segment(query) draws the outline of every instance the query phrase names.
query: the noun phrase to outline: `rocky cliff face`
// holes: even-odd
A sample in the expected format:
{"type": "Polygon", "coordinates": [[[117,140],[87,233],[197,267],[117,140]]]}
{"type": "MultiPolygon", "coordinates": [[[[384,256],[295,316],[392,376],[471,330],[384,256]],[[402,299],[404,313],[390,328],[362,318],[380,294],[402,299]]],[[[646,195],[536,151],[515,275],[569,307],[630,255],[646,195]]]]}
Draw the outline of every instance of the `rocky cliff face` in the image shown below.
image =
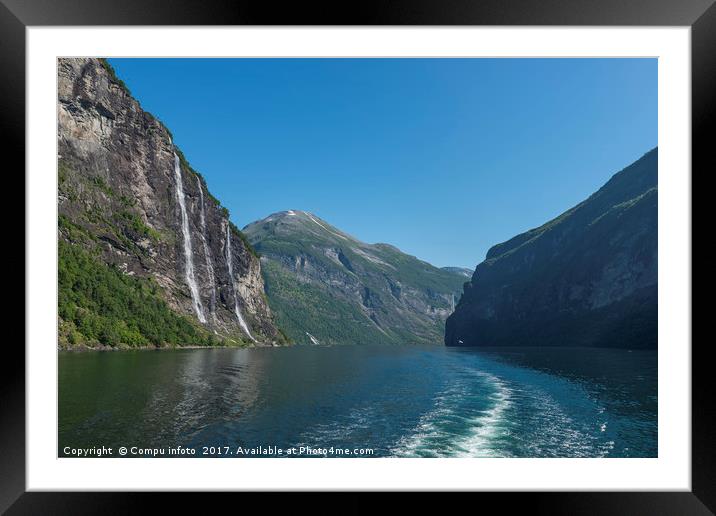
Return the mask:
{"type": "Polygon", "coordinates": [[[357,344],[442,343],[445,320],[453,308],[454,296],[458,296],[466,277],[458,271],[442,270],[386,244],[366,244],[308,212],[291,210],[271,215],[244,228],[247,237],[261,254],[268,296],[282,328],[298,343],[357,344]]]}
{"type": "Polygon", "coordinates": [[[259,259],[239,230],[229,222],[228,213],[210,193],[202,176],[192,169],[172,142],[171,134],[161,122],[143,110],[105,61],[96,59],[59,59],[58,135],[60,241],[84,248],[103,263],[127,276],[149,280],[171,310],[193,322],[199,329],[234,342],[277,343],[282,341],[266,302],[259,259]]]}
{"type": "Polygon", "coordinates": [[[478,265],[453,315],[447,320],[445,342],[449,346],[589,346],[631,348],[655,348],[657,344],[657,176],[658,154],[656,148],[614,176],[598,191],[586,200],[545,225],[517,236],[490,249],[484,262],[478,265]]]}

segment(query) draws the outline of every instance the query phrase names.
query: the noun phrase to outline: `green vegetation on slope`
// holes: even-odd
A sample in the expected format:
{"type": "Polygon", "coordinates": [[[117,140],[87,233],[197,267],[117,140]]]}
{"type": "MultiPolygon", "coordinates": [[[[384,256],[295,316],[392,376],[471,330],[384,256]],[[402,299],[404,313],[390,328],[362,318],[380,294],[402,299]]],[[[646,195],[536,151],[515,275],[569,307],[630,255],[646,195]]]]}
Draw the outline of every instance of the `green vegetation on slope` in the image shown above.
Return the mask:
{"type": "Polygon", "coordinates": [[[220,339],[187,317],[174,312],[164,300],[160,287],[150,278],[141,278],[128,275],[114,266],[107,264],[101,257],[100,242],[110,238],[130,252],[140,256],[146,255],[146,250],[135,243],[146,237],[155,243],[172,238],[171,234],[163,234],[144,223],[135,208],[136,201],[119,195],[99,176],[83,177],[75,173],[67,163],[61,160],[58,167],[60,193],[68,197],[80,189],[84,192],[84,210],[75,214],[76,223],[68,215],[60,214],[57,221],[60,234],[58,254],[58,285],[59,343],[61,347],[85,346],[90,347],[143,347],[177,345],[245,345],[250,343],[242,333],[220,339]],[[100,201],[104,195],[113,203],[100,201]]]}
{"type": "Polygon", "coordinates": [[[109,63],[106,58],[100,58],[99,61],[104,69],[106,70],[110,77],[113,82],[117,84],[129,95],[132,95],[129,89],[123,80],[118,77],[113,67],[109,63]]]}
{"type": "MultiPolygon", "coordinates": [[[[84,346],[95,347],[102,345],[128,347],[160,346],[177,344],[210,345],[222,344],[211,334],[188,319],[173,312],[162,298],[158,285],[150,279],[133,277],[102,261],[99,256],[98,238],[87,229],[70,221],[65,215],[59,215],[58,225],[62,236],[58,244],[58,314],[60,319],[59,340],[62,347],[84,346]]],[[[136,228],[138,232],[156,238],[155,232],[142,224],[140,219],[128,211],[118,218],[136,228]]],[[[120,235],[120,229],[112,228],[120,235]]]]}
{"type": "Polygon", "coordinates": [[[316,283],[304,283],[297,281],[295,275],[273,261],[266,261],[261,264],[271,308],[279,325],[294,342],[306,342],[305,327],[313,330],[313,335],[323,344],[343,344],[347,342],[369,344],[395,344],[394,337],[384,334],[354,305],[332,294],[329,289],[323,288],[316,283]]]}
{"type": "Polygon", "coordinates": [[[261,258],[259,254],[254,247],[250,242],[246,236],[233,222],[229,221],[229,225],[230,229],[234,235],[238,236],[244,245],[248,250],[251,254],[257,258],[261,258]]]}
{"type": "Polygon", "coordinates": [[[102,262],[88,251],[68,242],[60,241],[58,252],[58,306],[60,319],[61,346],[86,345],[92,347],[100,343],[114,347],[121,345],[132,347],[157,346],[172,344],[215,345],[220,343],[212,335],[170,310],[159,294],[159,287],[151,280],[126,275],[116,268],[102,262]]]}

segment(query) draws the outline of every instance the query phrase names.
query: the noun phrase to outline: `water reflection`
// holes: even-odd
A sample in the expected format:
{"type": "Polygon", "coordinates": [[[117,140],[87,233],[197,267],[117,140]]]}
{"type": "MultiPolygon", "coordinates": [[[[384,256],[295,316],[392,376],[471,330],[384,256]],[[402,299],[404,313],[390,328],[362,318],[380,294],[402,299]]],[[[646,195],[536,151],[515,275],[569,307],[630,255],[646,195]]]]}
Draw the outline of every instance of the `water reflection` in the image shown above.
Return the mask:
{"type": "Polygon", "coordinates": [[[539,457],[562,456],[657,456],[656,353],[612,350],[520,349],[481,350],[416,347],[309,347],[280,349],[210,349],[60,354],[60,446],[206,446],[356,446],[373,448],[376,456],[518,456],[539,457]]]}

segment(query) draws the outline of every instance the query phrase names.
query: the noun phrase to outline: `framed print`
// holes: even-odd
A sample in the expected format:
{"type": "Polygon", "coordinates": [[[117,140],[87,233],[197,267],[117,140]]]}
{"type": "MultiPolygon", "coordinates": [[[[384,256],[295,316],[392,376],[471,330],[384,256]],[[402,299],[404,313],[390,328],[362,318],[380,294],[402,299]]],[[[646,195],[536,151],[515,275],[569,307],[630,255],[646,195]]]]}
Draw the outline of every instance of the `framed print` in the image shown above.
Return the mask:
{"type": "Polygon", "coordinates": [[[4,1],[1,7],[4,136],[25,170],[26,349],[9,347],[14,367],[3,390],[2,495],[7,513],[130,511],[139,491],[429,491],[520,492],[489,495],[501,505],[562,514],[590,513],[709,514],[716,508],[710,375],[704,345],[692,342],[692,170],[713,168],[706,135],[713,124],[716,8],[710,2],[552,3],[363,4],[349,17],[319,6],[275,12],[249,4],[58,2],[50,5],[4,1]]]}

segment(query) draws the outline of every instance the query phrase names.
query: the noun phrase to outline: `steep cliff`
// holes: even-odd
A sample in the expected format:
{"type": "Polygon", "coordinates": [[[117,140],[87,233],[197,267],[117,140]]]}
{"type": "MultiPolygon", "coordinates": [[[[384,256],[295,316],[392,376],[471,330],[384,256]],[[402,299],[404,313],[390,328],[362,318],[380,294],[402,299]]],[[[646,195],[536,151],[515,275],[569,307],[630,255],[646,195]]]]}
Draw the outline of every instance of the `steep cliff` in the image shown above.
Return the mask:
{"type": "Polygon", "coordinates": [[[655,348],[657,344],[657,187],[658,150],[654,149],[614,176],[599,190],[583,202],[542,226],[517,236],[490,249],[484,262],[478,265],[454,313],[447,319],[445,341],[447,346],[588,346],[634,348],[655,348]]]}
{"type": "Polygon", "coordinates": [[[171,132],[157,119],[142,109],[104,59],[58,59],[58,177],[60,289],[60,345],[141,345],[223,343],[277,344],[284,340],[274,323],[266,301],[258,256],[235,226],[230,223],[228,211],[209,193],[204,178],[191,168],[180,151],[172,142],[171,132]]]}
{"type": "Polygon", "coordinates": [[[311,213],[292,210],[271,215],[244,228],[247,237],[261,254],[267,294],[281,326],[297,343],[356,344],[442,343],[445,321],[452,309],[454,301],[466,279],[462,271],[443,270],[411,256],[388,244],[367,244],[338,229],[311,213]]]}

